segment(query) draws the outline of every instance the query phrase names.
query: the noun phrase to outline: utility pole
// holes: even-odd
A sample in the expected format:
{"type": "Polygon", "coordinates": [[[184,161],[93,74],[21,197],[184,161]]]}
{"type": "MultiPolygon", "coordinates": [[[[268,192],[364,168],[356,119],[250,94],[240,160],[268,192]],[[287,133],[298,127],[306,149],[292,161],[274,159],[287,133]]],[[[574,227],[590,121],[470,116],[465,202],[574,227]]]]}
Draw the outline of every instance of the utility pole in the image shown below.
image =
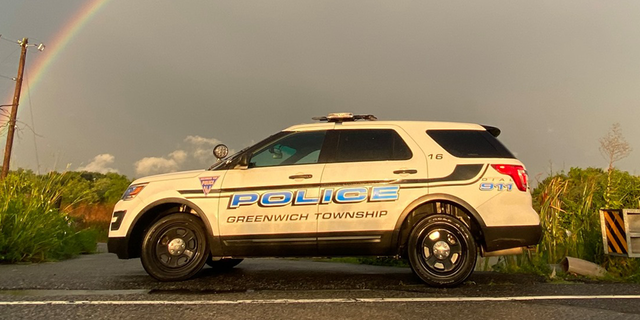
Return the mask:
{"type": "Polygon", "coordinates": [[[21,53],[13,100],[10,116],[8,130],[1,175],[0,176],[0,180],[4,180],[8,174],[9,170],[10,160],[14,136],[16,124],[17,113],[20,97],[27,50],[28,38],[24,38],[19,43],[21,47],[21,53]]]}

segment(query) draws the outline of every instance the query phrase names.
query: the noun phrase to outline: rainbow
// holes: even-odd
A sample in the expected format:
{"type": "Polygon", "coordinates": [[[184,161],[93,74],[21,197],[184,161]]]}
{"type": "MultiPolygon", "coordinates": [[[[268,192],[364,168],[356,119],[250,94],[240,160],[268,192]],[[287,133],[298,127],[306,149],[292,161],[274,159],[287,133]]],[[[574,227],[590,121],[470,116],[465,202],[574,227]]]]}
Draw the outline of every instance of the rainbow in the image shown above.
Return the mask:
{"type": "MultiPolygon", "coordinates": [[[[25,101],[25,98],[28,97],[29,91],[34,91],[49,67],[56,61],[58,57],[65,48],[84,26],[109,0],[89,0],[76,12],[53,38],[45,44],[46,48],[41,57],[36,57],[35,62],[30,66],[27,59],[27,72],[29,83],[24,82],[20,101],[25,101]]],[[[11,95],[4,101],[13,101],[13,90],[11,90],[11,95]]],[[[0,119],[0,124],[4,124],[8,119],[0,119]]]]}

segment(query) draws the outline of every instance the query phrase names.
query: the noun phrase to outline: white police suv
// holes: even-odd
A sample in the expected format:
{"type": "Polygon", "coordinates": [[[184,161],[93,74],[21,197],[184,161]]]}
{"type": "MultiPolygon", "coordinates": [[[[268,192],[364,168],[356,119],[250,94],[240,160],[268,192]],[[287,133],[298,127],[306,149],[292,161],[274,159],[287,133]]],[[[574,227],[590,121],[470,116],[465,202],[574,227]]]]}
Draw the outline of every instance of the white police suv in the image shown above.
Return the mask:
{"type": "Polygon", "coordinates": [[[328,256],[391,256],[408,258],[414,273],[429,285],[443,287],[460,284],[472,273],[478,255],[513,254],[538,243],[542,232],[538,215],[532,208],[527,172],[522,164],[497,139],[500,129],[475,124],[407,121],[375,121],[375,116],[344,113],[315,118],[321,123],[296,125],[275,134],[229,157],[225,145],[217,146],[213,151],[220,160],[209,169],[150,176],[134,181],[114,208],[107,247],[121,259],[140,257],[144,267],[151,276],[162,281],[178,281],[193,277],[206,263],[215,269],[231,268],[247,257],[328,256]]]}

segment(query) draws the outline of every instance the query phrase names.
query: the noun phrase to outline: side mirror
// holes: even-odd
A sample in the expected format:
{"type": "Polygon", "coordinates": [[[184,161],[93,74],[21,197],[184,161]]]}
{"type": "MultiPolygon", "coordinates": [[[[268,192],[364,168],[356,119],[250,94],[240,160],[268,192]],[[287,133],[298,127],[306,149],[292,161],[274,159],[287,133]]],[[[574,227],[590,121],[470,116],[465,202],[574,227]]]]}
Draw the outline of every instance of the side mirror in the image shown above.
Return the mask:
{"type": "Polygon", "coordinates": [[[219,144],[214,147],[213,152],[214,156],[219,160],[226,157],[228,155],[229,151],[228,147],[226,145],[222,144],[219,144]]]}

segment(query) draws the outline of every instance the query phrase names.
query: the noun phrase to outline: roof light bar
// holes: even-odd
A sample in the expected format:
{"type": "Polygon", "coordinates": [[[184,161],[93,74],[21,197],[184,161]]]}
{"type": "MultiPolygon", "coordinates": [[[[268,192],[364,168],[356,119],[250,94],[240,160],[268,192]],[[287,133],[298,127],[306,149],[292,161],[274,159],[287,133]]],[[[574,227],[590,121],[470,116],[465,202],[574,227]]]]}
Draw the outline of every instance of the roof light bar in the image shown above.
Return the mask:
{"type": "Polygon", "coordinates": [[[343,122],[350,121],[363,120],[374,121],[378,119],[375,116],[370,114],[366,115],[355,115],[352,113],[331,113],[327,116],[314,117],[311,119],[319,121],[336,122],[343,122]]]}

